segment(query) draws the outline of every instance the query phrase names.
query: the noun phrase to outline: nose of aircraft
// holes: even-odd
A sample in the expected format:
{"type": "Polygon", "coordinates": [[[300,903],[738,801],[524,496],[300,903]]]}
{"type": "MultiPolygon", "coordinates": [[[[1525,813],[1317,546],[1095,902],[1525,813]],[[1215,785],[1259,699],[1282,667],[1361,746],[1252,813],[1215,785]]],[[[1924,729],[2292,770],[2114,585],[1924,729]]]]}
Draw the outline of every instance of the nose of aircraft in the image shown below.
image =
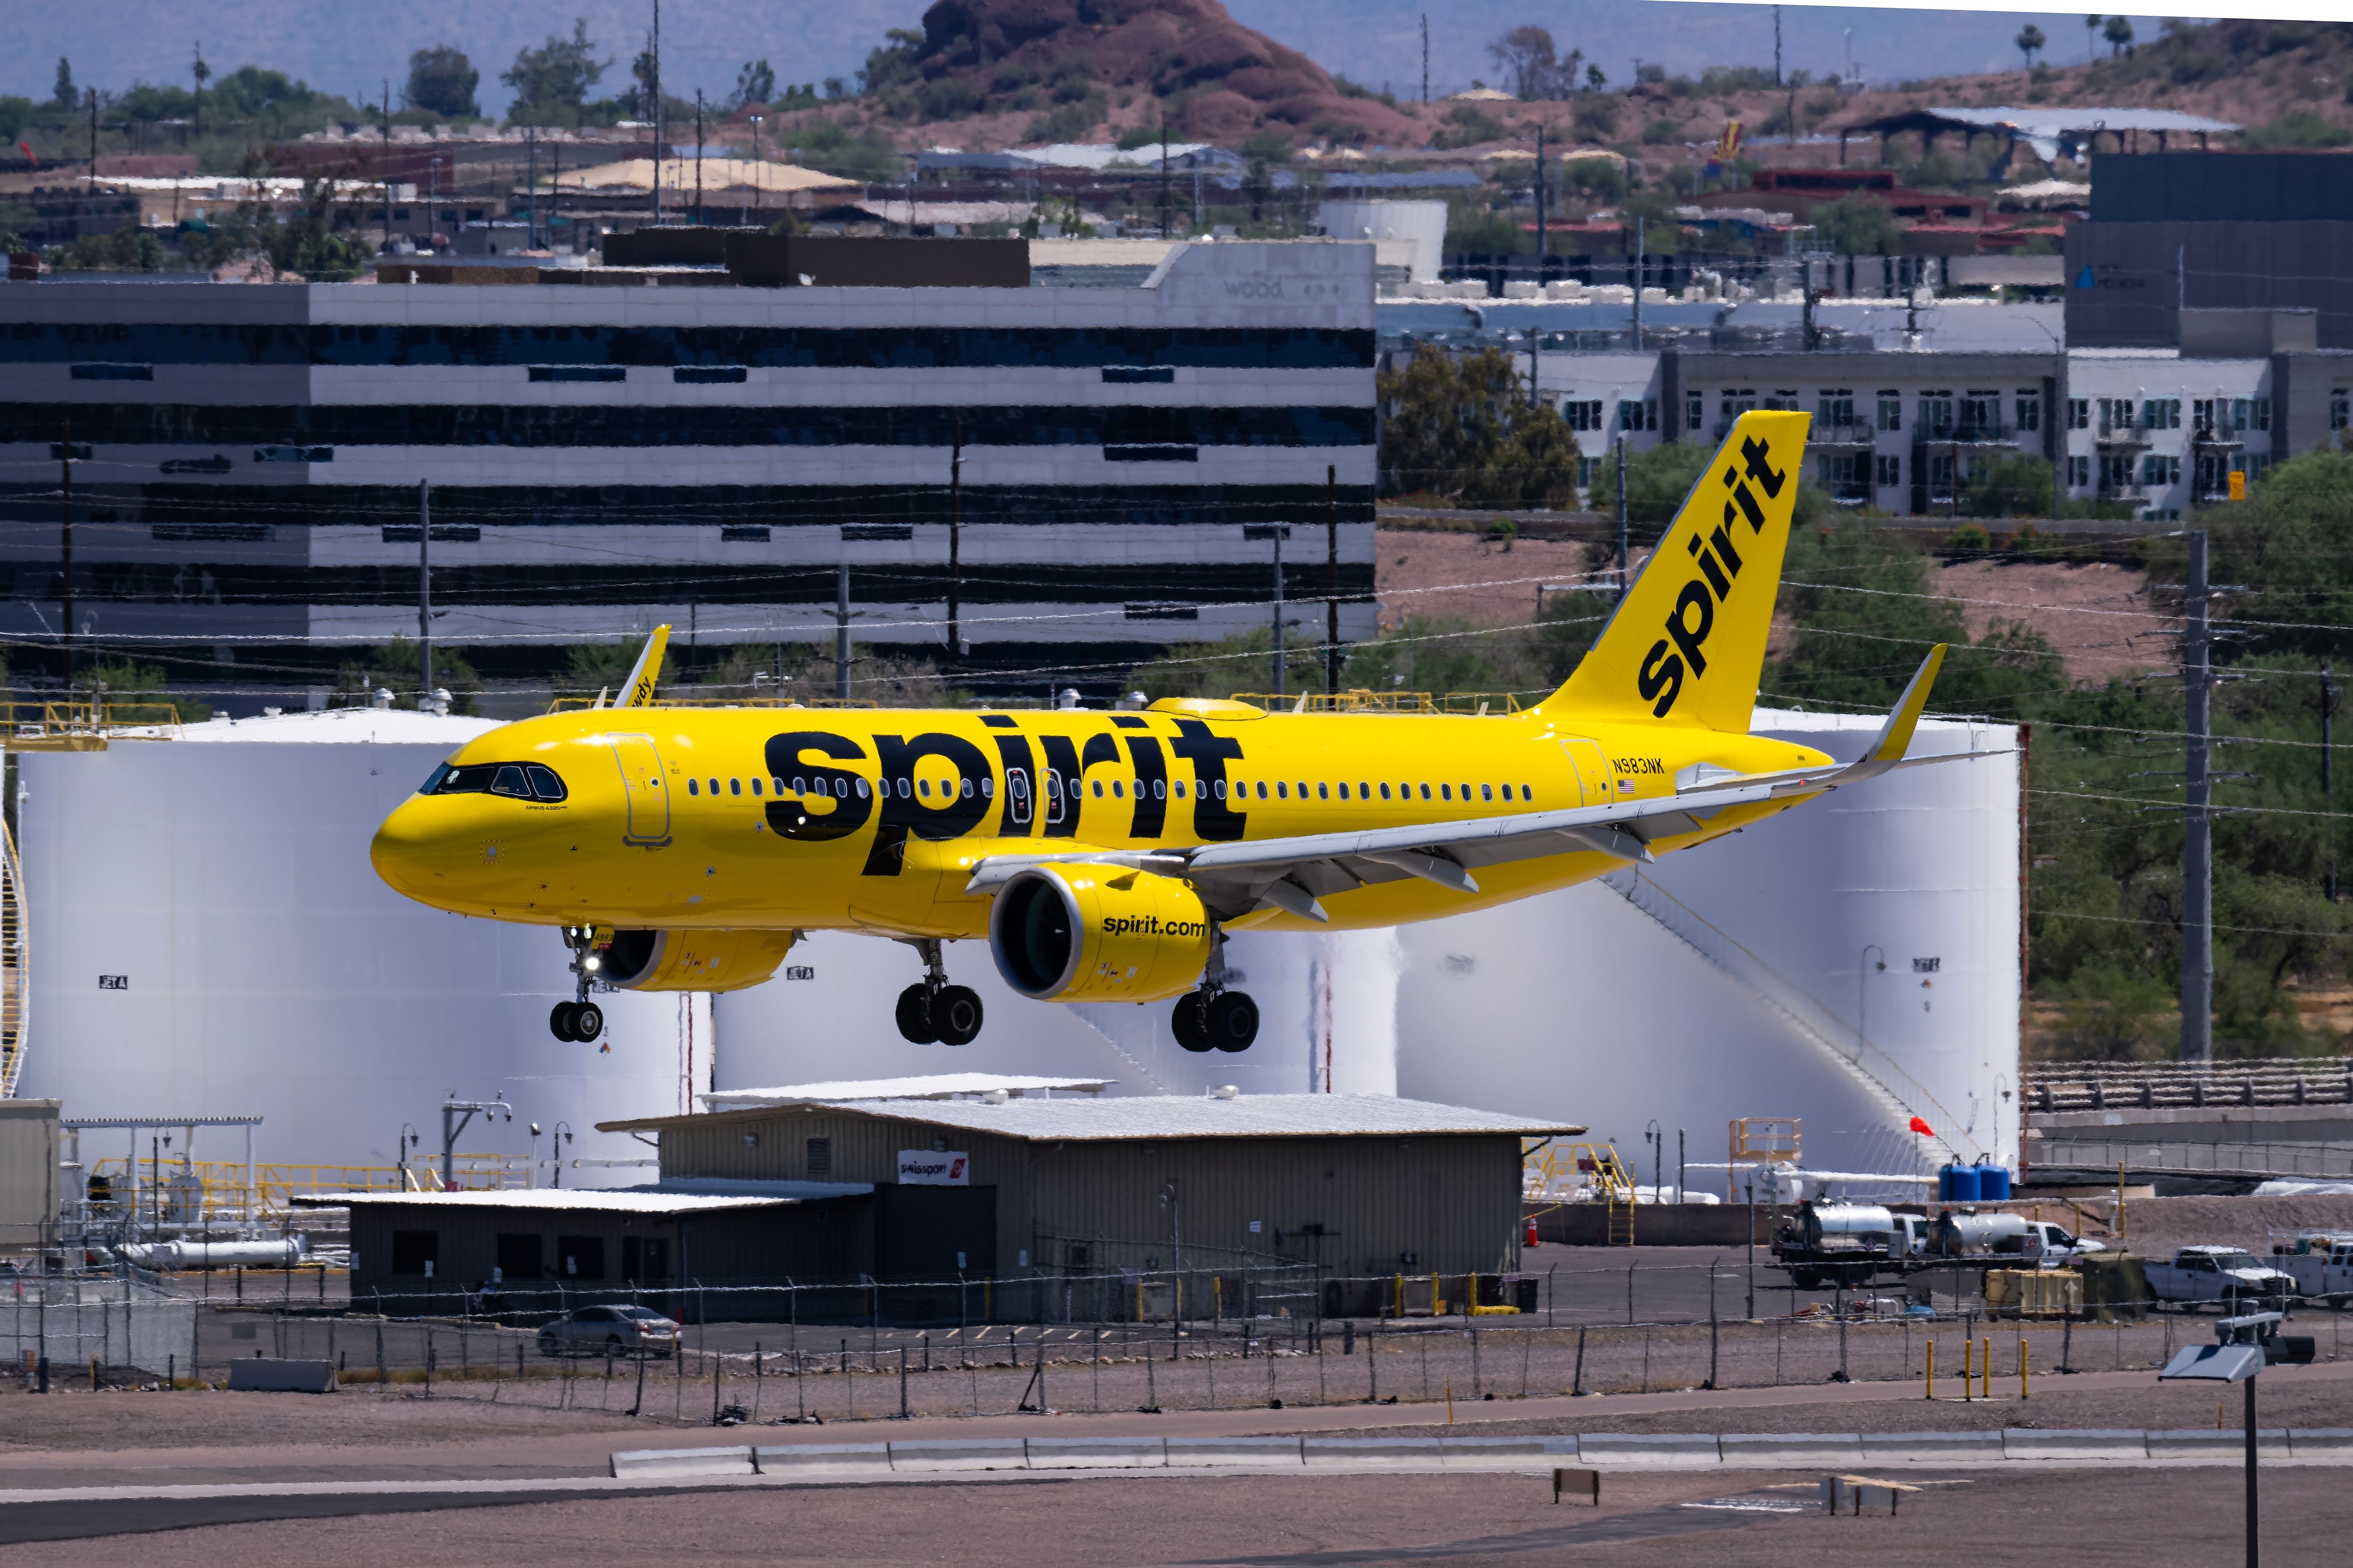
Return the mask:
{"type": "Polygon", "coordinates": [[[432,902],[434,888],[445,868],[439,862],[446,857],[448,843],[447,824],[437,819],[448,814],[435,811],[436,803],[422,797],[413,797],[396,807],[381,824],[373,839],[370,851],[372,865],[381,879],[397,891],[422,901],[432,902]]]}

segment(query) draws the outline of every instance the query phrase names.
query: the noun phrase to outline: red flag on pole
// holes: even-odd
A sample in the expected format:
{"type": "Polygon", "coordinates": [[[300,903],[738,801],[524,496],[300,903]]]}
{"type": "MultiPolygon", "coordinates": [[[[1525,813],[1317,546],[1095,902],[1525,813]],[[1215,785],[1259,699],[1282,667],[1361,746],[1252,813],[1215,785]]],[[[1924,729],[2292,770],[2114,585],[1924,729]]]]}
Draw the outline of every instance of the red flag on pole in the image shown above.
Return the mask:
{"type": "Polygon", "coordinates": [[[20,141],[19,146],[37,171],[39,166],[37,158],[26,142],[20,141]]]}
{"type": "Polygon", "coordinates": [[[1915,1115],[1910,1121],[1909,1131],[1921,1135],[1934,1137],[1933,1128],[1921,1118],[1915,1115]]]}

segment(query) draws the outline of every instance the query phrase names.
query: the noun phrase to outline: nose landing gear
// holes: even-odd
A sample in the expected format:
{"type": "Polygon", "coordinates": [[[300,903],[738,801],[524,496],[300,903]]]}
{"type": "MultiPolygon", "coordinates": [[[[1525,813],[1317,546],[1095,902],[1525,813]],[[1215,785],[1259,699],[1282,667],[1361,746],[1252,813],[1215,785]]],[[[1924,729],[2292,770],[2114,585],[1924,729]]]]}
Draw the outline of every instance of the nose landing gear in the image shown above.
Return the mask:
{"type": "Polygon", "coordinates": [[[601,1006],[588,1000],[591,984],[603,962],[594,948],[595,927],[563,927],[563,937],[572,954],[570,966],[575,980],[576,1000],[555,1005],[550,1015],[550,1030],[557,1040],[586,1043],[596,1041],[604,1032],[605,1019],[601,1006]]]}
{"type": "Polygon", "coordinates": [[[943,1043],[952,1047],[965,1046],[976,1037],[983,1025],[983,1002],[971,988],[947,983],[938,939],[902,939],[916,949],[926,965],[926,979],[906,988],[896,1000],[895,1022],[903,1037],[914,1044],[943,1043]]]}
{"type": "Polygon", "coordinates": [[[1246,993],[1224,988],[1224,981],[1238,977],[1223,964],[1225,940],[1220,924],[1212,923],[1211,953],[1200,987],[1176,1000],[1171,1025],[1179,1046],[1189,1052],[1205,1053],[1214,1050],[1234,1053],[1245,1052],[1254,1041],[1260,1023],[1256,1004],[1246,993]]]}

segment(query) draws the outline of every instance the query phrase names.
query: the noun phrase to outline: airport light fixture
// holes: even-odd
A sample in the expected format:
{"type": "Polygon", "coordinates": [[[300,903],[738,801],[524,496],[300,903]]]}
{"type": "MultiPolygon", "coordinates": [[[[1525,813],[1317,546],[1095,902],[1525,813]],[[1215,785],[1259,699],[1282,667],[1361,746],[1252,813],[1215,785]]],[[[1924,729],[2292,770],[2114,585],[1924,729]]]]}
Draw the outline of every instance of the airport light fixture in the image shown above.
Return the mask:
{"type": "Polygon", "coordinates": [[[2245,1568],[2256,1568],[2259,1563],[2257,1375],[2271,1363],[2303,1364],[2312,1361],[2316,1345],[2310,1337],[2282,1337],[2278,1331],[2284,1316],[2279,1311],[2266,1311],[2221,1319],[2216,1325],[2217,1343],[2184,1347],[2158,1374],[2159,1381],[2206,1381],[2243,1385],[2245,1568]]]}
{"type": "Polygon", "coordinates": [[[551,1163],[553,1170],[553,1185],[560,1189],[562,1165],[561,1159],[563,1147],[574,1141],[574,1134],[566,1121],[558,1121],[551,1135],[551,1163]]]}
{"type": "Polygon", "coordinates": [[[442,1131],[442,1175],[444,1191],[454,1191],[454,1146],[457,1138],[478,1112],[490,1121],[502,1116],[510,1123],[512,1119],[512,1108],[505,1102],[501,1090],[491,1102],[462,1101],[451,1097],[441,1105],[442,1131]]]}

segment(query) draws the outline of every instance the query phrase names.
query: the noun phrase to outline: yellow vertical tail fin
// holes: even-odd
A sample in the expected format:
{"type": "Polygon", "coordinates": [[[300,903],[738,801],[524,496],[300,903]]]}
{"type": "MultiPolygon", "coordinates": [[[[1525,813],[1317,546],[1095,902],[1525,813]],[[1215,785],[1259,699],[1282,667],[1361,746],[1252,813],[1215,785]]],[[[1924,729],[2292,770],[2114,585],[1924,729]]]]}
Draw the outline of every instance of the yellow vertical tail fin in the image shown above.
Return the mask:
{"type": "Polygon", "coordinates": [[[623,686],[622,695],[613,705],[619,708],[649,706],[654,697],[670,626],[666,624],[655,627],[623,686]]]}
{"type": "Polygon", "coordinates": [[[1662,722],[1746,733],[1755,702],[1795,506],[1810,416],[1799,412],[1770,411],[1741,415],[1596,643],[1545,708],[1620,721],[1662,722]]]}

